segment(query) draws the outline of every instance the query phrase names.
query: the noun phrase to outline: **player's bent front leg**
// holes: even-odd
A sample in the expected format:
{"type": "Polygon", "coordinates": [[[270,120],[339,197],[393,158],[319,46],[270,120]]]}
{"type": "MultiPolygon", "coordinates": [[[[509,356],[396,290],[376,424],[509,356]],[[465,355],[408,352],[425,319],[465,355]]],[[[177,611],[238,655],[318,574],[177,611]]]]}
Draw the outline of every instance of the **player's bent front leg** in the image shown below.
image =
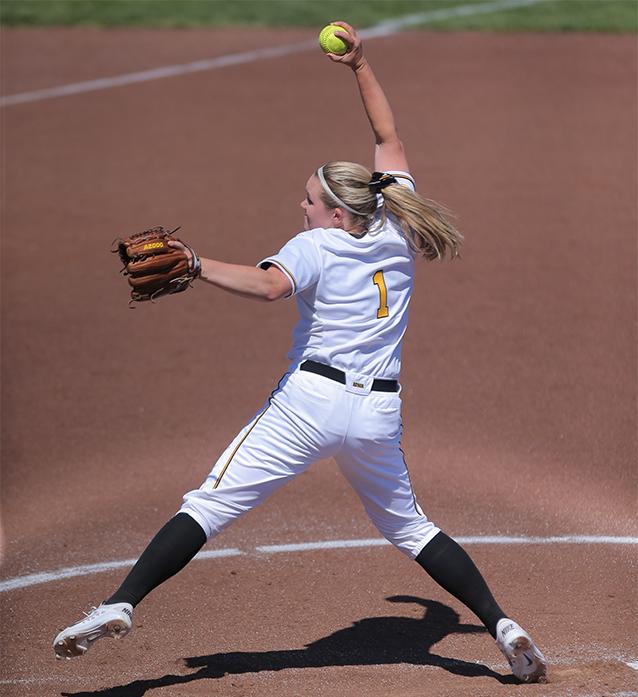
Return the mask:
{"type": "Polygon", "coordinates": [[[70,658],[83,655],[99,638],[124,636],[132,629],[132,609],[152,590],[182,569],[197,553],[207,539],[216,535],[225,527],[263,501],[279,487],[306,469],[314,460],[325,456],[329,444],[318,442],[304,429],[303,408],[292,409],[296,397],[285,390],[271,398],[266,407],[255,416],[233,441],[215,464],[210,474],[200,488],[185,495],[182,509],[162,527],[151,541],[116,592],[98,608],[94,608],[85,618],[71,625],[56,636],[53,646],[57,658],[70,658]]]}

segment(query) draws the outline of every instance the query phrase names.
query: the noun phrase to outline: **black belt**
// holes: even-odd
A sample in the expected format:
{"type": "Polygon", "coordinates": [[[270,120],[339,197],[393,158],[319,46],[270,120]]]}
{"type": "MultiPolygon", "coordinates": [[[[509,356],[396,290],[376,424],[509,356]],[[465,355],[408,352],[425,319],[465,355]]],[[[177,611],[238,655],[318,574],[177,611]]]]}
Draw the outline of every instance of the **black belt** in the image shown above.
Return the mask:
{"type": "MultiPolygon", "coordinates": [[[[318,374],[322,376],[345,385],[346,383],[346,375],[343,371],[321,363],[310,360],[307,360],[300,365],[300,370],[306,371],[318,374]]],[[[398,392],[398,382],[395,380],[379,379],[374,379],[371,388],[372,391],[390,392],[398,392]]]]}

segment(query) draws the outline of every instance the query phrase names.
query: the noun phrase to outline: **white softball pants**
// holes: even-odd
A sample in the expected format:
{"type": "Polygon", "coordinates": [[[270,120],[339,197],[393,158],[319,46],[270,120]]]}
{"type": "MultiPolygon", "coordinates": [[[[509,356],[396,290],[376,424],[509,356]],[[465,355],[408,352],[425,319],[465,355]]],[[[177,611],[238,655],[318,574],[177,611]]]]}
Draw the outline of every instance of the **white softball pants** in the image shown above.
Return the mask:
{"type": "Polygon", "coordinates": [[[282,485],[304,471],[316,460],[333,457],[346,478],[358,494],[368,515],[381,534],[409,557],[414,558],[439,531],[418,506],[400,445],[401,426],[401,401],[399,393],[349,391],[346,386],[322,376],[297,370],[285,375],[263,408],[245,427],[223,453],[200,488],[186,494],[180,511],[189,514],[202,526],[208,538],[214,537],[233,521],[262,502],[282,485]]]}

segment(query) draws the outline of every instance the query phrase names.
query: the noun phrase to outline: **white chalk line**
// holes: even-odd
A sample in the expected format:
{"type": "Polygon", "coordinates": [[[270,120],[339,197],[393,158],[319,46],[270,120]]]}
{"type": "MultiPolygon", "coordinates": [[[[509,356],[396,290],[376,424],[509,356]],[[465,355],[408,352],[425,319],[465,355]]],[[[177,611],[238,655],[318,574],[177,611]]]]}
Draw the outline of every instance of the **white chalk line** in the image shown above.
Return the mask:
{"type": "MultiPolygon", "coordinates": [[[[172,65],[153,69],[36,90],[0,97],[0,108],[25,103],[113,88],[126,85],[216,69],[268,59],[281,57],[311,50],[317,50],[317,39],[297,43],[259,49],[181,64],[172,65]]],[[[546,0],[495,0],[491,2],[472,5],[463,5],[445,9],[422,12],[384,21],[371,28],[362,30],[358,33],[363,39],[367,39],[391,36],[406,28],[456,17],[470,16],[489,13],[537,4],[546,0]]]]}
{"type": "MultiPolygon", "coordinates": [[[[576,536],[551,536],[547,537],[535,536],[460,536],[455,538],[458,543],[466,545],[479,544],[508,545],[561,544],[607,544],[630,545],[638,544],[638,537],[606,536],[594,536],[578,535],[576,536]]],[[[306,551],[326,549],[336,549],[390,545],[388,541],[382,538],[323,541],[277,545],[256,546],[256,551],[262,553],[272,553],[306,551]]]]}
{"type": "MultiPolygon", "coordinates": [[[[574,697],[601,697],[602,694],[605,697],[638,697],[638,692],[632,690],[632,691],[608,692],[606,689],[603,693],[599,692],[592,693],[590,692],[586,693],[582,693],[579,695],[574,695],[574,697]]],[[[569,692],[570,696],[575,693],[569,692]]]]}
{"type": "MultiPolygon", "coordinates": [[[[391,545],[383,538],[363,538],[361,539],[329,540],[275,545],[260,545],[249,551],[233,548],[209,550],[201,552],[196,556],[195,560],[264,554],[291,553],[318,550],[328,550],[375,547],[391,545]]],[[[638,537],[618,536],[571,535],[565,536],[487,536],[459,536],[454,538],[462,545],[541,545],[564,544],[587,545],[638,545],[638,537]]],[[[14,577],[0,581],[0,593],[65,579],[86,576],[132,566],[137,559],[126,559],[86,565],[71,566],[55,570],[14,577]]]]}
{"type": "MultiPolygon", "coordinates": [[[[125,559],[93,564],[67,567],[52,571],[38,573],[11,578],[0,582],[0,593],[12,590],[69,578],[91,575],[98,573],[114,570],[125,567],[130,567],[138,560],[134,559],[125,559]]],[[[200,552],[195,559],[205,559],[235,556],[245,554],[241,550],[233,548],[213,550],[200,552]]]]}

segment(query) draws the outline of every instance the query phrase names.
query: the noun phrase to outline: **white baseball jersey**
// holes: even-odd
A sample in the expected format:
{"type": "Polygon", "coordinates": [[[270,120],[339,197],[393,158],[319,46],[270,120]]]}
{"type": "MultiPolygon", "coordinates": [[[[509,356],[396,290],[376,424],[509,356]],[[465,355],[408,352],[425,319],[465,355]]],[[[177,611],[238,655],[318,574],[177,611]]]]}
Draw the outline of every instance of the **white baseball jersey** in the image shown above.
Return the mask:
{"type": "MultiPolygon", "coordinates": [[[[379,211],[370,232],[358,238],[341,229],[314,229],[302,232],[288,242],[278,253],[263,260],[259,266],[276,265],[290,280],[301,318],[294,330],[292,347],[288,356],[294,366],[308,358],[345,371],[373,378],[398,379],[401,365],[401,344],[407,326],[409,301],[412,294],[415,256],[395,217],[389,214],[383,222],[379,211]]],[[[412,179],[400,179],[408,185],[413,188],[412,179]]]]}

